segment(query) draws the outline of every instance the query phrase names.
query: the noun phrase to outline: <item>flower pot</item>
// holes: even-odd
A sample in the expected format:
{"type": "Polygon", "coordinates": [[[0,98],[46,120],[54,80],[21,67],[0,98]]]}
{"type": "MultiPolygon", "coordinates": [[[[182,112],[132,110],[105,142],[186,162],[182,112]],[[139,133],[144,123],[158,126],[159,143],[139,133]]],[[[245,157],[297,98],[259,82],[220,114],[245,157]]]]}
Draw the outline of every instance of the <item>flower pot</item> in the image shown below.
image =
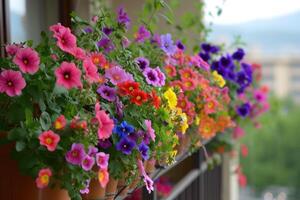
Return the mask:
{"type": "Polygon", "coordinates": [[[179,139],[179,143],[176,147],[178,157],[180,155],[181,155],[187,151],[190,141],[189,137],[186,135],[182,135],[179,139]]]}
{"type": "Polygon", "coordinates": [[[140,175],[139,177],[138,175],[129,186],[128,188],[129,192],[133,192],[133,190],[135,190],[139,183],[141,179],[140,175]]]}
{"type": "Polygon", "coordinates": [[[144,167],[147,174],[152,174],[155,170],[155,166],[156,160],[153,158],[150,159],[145,161],[144,163],[144,167]]]}
{"type": "MultiPolygon", "coordinates": [[[[70,200],[70,199],[66,190],[45,188],[40,190],[36,187],[34,179],[28,176],[21,175],[18,168],[16,161],[11,158],[11,152],[15,145],[12,143],[0,146],[0,169],[1,173],[0,184],[0,199],[7,200],[70,200]]],[[[0,132],[0,138],[6,137],[6,134],[0,132]]]]}
{"type": "Polygon", "coordinates": [[[92,179],[90,183],[89,189],[89,193],[87,194],[83,194],[82,196],[83,200],[98,200],[102,199],[104,200],[105,198],[105,191],[106,189],[101,187],[101,186],[97,180],[96,179],[92,179]]]}
{"type": "Polygon", "coordinates": [[[108,200],[113,200],[115,196],[117,193],[118,180],[116,179],[110,178],[108,183],[106,187],[106,195],[105,199],[108,200]]]}

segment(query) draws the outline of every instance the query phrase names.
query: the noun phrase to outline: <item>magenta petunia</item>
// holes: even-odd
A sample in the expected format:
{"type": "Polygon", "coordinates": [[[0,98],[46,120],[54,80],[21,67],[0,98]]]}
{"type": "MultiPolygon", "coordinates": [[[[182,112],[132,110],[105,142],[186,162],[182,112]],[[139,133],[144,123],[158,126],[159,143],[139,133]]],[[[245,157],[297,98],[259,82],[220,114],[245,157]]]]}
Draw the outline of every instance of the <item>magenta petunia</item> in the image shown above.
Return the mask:
{"type": "Polygon", "coordinates": [[[116,85],[120,83],[127,81],[133,81],[133,76],[125,71],[125,70],[118,66],[114,66],[106,70],[105,75],[105,77],[109,79],[112,84],[116,85]]]}
{"type": "Polygon", "coordinates": [[[98,72],[97,66],[94,64],[90,58],[86,58],[83,62],[83,67],[85,71],[85,76],[86,80],[90,83],[94,83],[98,82],[100,78],[98,72]]]}
{"type": "Polygon", "coordinates": [[[5,70],[1,72],[0,77],[0,92],[3,93],[5,92],[8,96],[17,96],[21,94],[26,85],[26,83],[20,72],[11,70],[5,70]]]}
{"type": "Polygon", "coordinates": [[[8,44],[10,45],[6,45],[5,48],[5,49],[8,55],[9,54],[10,56],[14,56],[17,52],[22,46],[19,44],[8,44]]]}
{"type": "Polygon", "coordinates": [[[157,73],[158,77],[158,85],[160,86],[164,86],[165,84],[165,78],[166,80],[165,74],[161,71],[159,67],[157,67],[154,69],[157,73]]]}
{"type": "Polygon", "coordinates": [[[86,54],[84,50],[84,49],[77,47],[73,48],[67,53],[69,53],[75,57],[76,59],[80,60],[84,60],[86,58],[86,54]]]}
{"type": "Polygon", "coordinates": [[[96,154],[96,162],[98,166],[102,169],[104,169],[108,168],[109,154],[106,154],[102,152],[100,152],[96,154]]]}
{"type": "Polygon", "coordinates": [[[84,146],[82,144],[74,143],[73,142],[71,149],[72,150],[70,150],[66,153],[65,157],[67,161],[68,162],[74,165],[81,165],[82,162],[86,155],[86,154],[84,150],[84,146]]]}
{"type": "Polygon", "coordinates": [[[110,137],[112,133],[112,131],[114,127],[114,123],[112,119],[111,120],[109,116],[104,110],[100,110],[100,104],[98,103],[96,103],[95,107],[96,117],[95,115],[95,120],[98,124],[98,137],[101,141],[101,139],[106,139],[110,137]]]}
{"type": "Polygon", "coordinates": [[[80,79],[81,75],[81,71],[78,69],[74,63],[63,62],[55,71],[56,80],[56,84],[60,86],[64,87],[67,89],[76,88],[80,88],[82,87],[82,83],[80,79]]]}
{"type": "Polygon", "coordinates": [[[150,31],[147,30],[145,26],[140,26],[137,33],[135,35],[135,41],[140,43],[144,43],[143,42],[151,37],[151,35],[150,31]]]}
{"type": "Polygon", "coordinates": [[[151,120],[145,120],[144,122],[146,126],[147,130],[146,131],[147,133],[153,141],[155,141],[155,137],[156,137],[154,129],[152,128],[152,124],[151,120]]]}
{"type": "Polygon", "coordinates": [[[26,73],[33,74],[37,72],[39,68],[40,60],[38,53],[34,50],[28,47],[27,48],[23,48],[18,50],[13,60],[14,63],[19,66],[20,70],[24,73],[26,73]]]}
{"type": "Polygon", "coordinates": [[[156,70],[152,68],[148,67],[149,68],[146,68],[143,72],[144,77],[146,78],[146,82],[151,85],[159,87],[157,86],[160,86],[160,79],[156,70]]]}
{"type": "Polygon", "coordinates": [[[51,30],[54,34],[53,37],[57,39],[57,46],[62,50],[69,53],[76,55],[76,50],[77,46],[76,43],[76,39],[75,35],[72,34],[70,29],[67,27],[62,26],[59,22],[58,24],[50,26],[50,32],[51,30]]]}
{"type": "Polygon", "coordinates": [[[86,155],[85,156],[82,161],[81,164],[82,168],[86,171],[90,171],[94,165],[95,164],[95,160],[92,156],[86,155]]]}

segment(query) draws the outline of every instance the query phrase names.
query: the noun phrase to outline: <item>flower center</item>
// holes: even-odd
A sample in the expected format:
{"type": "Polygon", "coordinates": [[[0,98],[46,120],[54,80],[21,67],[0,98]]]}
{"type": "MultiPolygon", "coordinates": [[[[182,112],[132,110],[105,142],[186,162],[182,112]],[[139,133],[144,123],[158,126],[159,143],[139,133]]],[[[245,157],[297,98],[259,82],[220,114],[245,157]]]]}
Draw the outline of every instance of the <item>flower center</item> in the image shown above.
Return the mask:
{"type": "Polygon", "coordinates": [[[125,148],[127,148],[127,145],[125,144],[122,146],[125,148]]]}
{"type": "Polygon", "coordinates": [[[133,87],[131,85],[129,88],[129,91],[132,91],[133,89],[133,87]]]}
{"type": "Polygon", "coordinates": [[[67,72],[65,73],[64,74],[64,78],[68,80],[70,79],[70,74],[71,73],[67,72]]]}
{"type": "Polygon", "coordinates": [[[40,179],[43,184],[47,184],[49,181],[49,176],[47,175],[43,175],[43,177],[42,175],[40,179]]]}
{"type": "Polygon", "coordinates": [[[148,72],[148,77],[151,81],[155,81],[156,79],[156,78],[154,74],[150,72],[149,74],[148,72]]]}
{"type": "Polygon", "coordinates": [[[72,154],[73,157],[77,157],[78,156],[78,152],[77,151],[73,151],[72,154]]]}
{"type": "Polygon", "coordinates": [[[8,82],[7,80],[7,86],[9,86],[9,87],[13,86],[13,82],[9,80],[8,82]]]}
{"type": "Polygon", "coordinates": [[[46,143],[50,145],[51,143],[52,145],[52,140],[53,142],[52,138],[48,138],[50,137],[46,138],[46,143]]]}
{"type": "Polygon", "coordinates": [[[112,77],[116,80],[120,80],[120,76],[119,75],[115,75],[112,77]]]}
{"type": "Polygon", "coordinates": [[[29,59],[25,58],[24,57],[23,62],[26,66],[28,64],[28,60],[29,59]]]}
{"type": "Polygon", "coordinates": [[[137,100],[141,100],[141,96],[137,96],[136,99],[137,100]]]}
{"type": "Polygon", "coordinates": [[[99,64],[100,59],[96,57],[96,58],[93,59],[93,63],[95,64],[99,64]]]}

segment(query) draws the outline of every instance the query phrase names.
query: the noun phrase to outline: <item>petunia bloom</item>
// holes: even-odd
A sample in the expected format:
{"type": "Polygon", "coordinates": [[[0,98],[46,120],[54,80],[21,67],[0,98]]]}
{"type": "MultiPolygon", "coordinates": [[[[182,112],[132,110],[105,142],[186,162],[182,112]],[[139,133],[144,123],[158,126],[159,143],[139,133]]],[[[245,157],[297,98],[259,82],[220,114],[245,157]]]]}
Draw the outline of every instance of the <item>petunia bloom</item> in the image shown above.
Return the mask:
{"type": "Polygon", "coordinates": [[[7,95],[12,97],[15,96],[21,95],[23,89],[25,88],[26,84],[26,83],[20,72],[11,70],[3,70],[0,75],[0,93],[4,93],[4,91],[7,95]]]}
{"type": "Polygon", "coordinates": [[[38,176],[35,181],[36,182],[36,186],[40,189],[42,189],[48,186],[50,179],[50,178],[52,175],[52,170],[51,172],[50,168],[42,168],[44,169],[40,169],[38,176]]]}
{"type": "Polygon", "coordinates": [[[138,65],[140,70],[143,71],[147,68],[148,68],[150,63],[148,59],[143,57],[139,57],[135,59],[136,64],[138,65]]]}
{"type": "Polygon", "coordinates": [[[104,169],[108,168],[109,154],[105,154],[104,152],[100,152],[96,154],[96,162],[98,166],[102,169],[104,169]]]}
{"type": "Polygon", "coordinates": [[[40,144],[44,146],[50,151],[55,151],[56,148],[58,143],[60,140],[60,136],[52,131],[50,130],[48,131],[46,131],[40,134],[39,137],[40,144]]]}
{"type": "Polygon", "coordinates": [[[146,131],[147,133],[153,141],[155,141],[155,137],[156,137],[154,129],[152,128],[152,124],[151,120],[145,120],[144,122],[146,126],[146,131]]]}
{"type": "Polygon", "coordinates": [[[245,117],[249,115],[250,113],[251,107],[249,103],[245,103],[243,104],[236,108],[238,109],[236,110],[238,115],[242,117],[245,117]]]}
{"type": "Polygon", "coordinates": [[[116,97],[116,90],[113,88],[105,85],[101,85],[97,90],[97,93],[104,99],[108,101],[115,101],[116,97]]]}
{"type": "Polygon", "coordinates": [[[100,168],[98,172],[98,180],[102,188],[105,188],[109,180],[109,174],[107,170],[108,169],[102,169],[100,168]]]}
{"type": "Polygon", "coordinates": [[[143,42],[151,37],[151,35],[150,31],[146,29],[146,27],[142,25],[142,26],[139,27],[138,31],[135,35],[135,40],[136,42],[143,43],[143,42]]]}
{"type": "Polygon", "coordinates": [[[128,15],[125,11],[123,7],[122,7],[118,9],[118,19],[117,19],[119,24],[120,24],[124,25],[126,29],[129,27],[130,23],[130,19],[128,15]]]}
{"type": "Polygon", "coordinates": [[[86,58],[83,62],[83,66],[85,73],[85,77],[87,81],[91,84],[92,83],[98,82],[99,78],[100,78],[98,72],[98,68],[97,70],[96,64],[95,66],[90,58],[86,58]]]}
{"type": "Polygon", "coordinates": [[[112,84],[116,85],[123,82],[128,81],[133,81],[133,79],[132,75],[126,72],[125,70],[118,66],[117,66],[110,68],[106,70],[105,75],[105,77],[109,79],[112,84]]]}
{"type": "Polygon", "coordinates": [[[59,22],[58,24],[50,26],[50,32],[51,30],[54,34],[53,37],[57,39],[57,45],[62,51],[67,52],[69,53],[73,51],[73,49],[77,47],[76,40],[77,40],[75,36],[75,35],[72,34],[70,28],[62,26],[59,22]]]}
{"type": "Polygon", "coordinates": [[[126,122],[127,121],[123,121],[122,123],[116,126],[115,125],[114,131],[117,135],[118,134],[119,137],[125,137],[129,135],[134,132],[134,127],[126,122]]]}
{"type": "Polygon", "coordinates": [[[21,45],[19,44],[9,44],[5,46],[6,53],[11,56],[14,56],[21,47],[21,45]]]}
{"type": "Polygon", "coordinates": [[[54,125],[53,123],[55,129],[60,130],[64,129],[66,125],[66,119],[64,115],[61,115],[54,121],[54,125]]]}
{"type": "Polygon", "coordinates": [[[143,71],[143,74],[145,78],[147,83],[154,86],[158,86],[156,87],[160,86],[160,79],[156,70],[152,68],[149,67],[147,68],[143,71]]]}
{"type": "Polygon", "coordinates": [[[172,39],[172,37],[170,33],[163,35],[161,35],[160,40],[161,40],[161,44],[160,48],[168,55],[173,55],[176,51],[177,48],[172,39]]]}
{"type": "Polygon", "coordinates": [[[66,153],[65,157],[67,161],[68,162],[74,165],[80,165],[85,157],[86,155],[84,150],[84,146],[81,144],[77,143],[73,143],[71,149],[72,150],[70,150],[66,153]]]}
{"type": "Polygon", "coordinates": [[[34,50],[30,48],[22,48],[18,50],[13,60],[14,63],[19,66],[20,70],[24,73],[34,74],[38,71],[40,62],[40,59],[38,53],[34,50]]]}
{"type": "Polygon", "coordinates": [[[67,88],[65,89],[77,88],[75,87],[80,88],[82,87],[82,83],[80,79],[81,75],[81,73],[80,69],[78,69],[74,63],[63,62],[55,71],[56,80],[56,84],[60,86],[67,88]]]}
{"type": "Polygon", "coordinates": [[[142,142],[138,147],[138,149],[141,155],[144,160],[148,160],[149,158],[149,148],[146,144],[142,142]]]}
{"type": "Polygon", "coordinates": [[[242,48],[238,48],[232,55],[232,58],[238,61],[241,61],[245,55],[245,53],[243,49],[242,48]]]}
{"type": "Polygon", "coordinates": [[[95,164],[95,160],[92,156],[86,155],[85,156],[82,161],[81,164],[82,168],[86,171],[90,171],[94,165],[95,164]]]}
{"type": "Polygon", "coordinates": [[[88,149],[88,155],[91,156],[95,156],[96,154],[97,152],[98,154],[98,148],[95,147],[90,145],[88,149]]]}
{"type": "Polygon", "coordinates": [[[100,105],[97,103],[95,106],[96,116],[97,117],[95,117],[98,123],[98,137],[100,140],[103,139],[107,139],[111,136],[113,128],[114,128],[114,121],[111,119],[110,118],[108,114],[106,114],[106,112],[102,110],[100,110],[100,105]]]}

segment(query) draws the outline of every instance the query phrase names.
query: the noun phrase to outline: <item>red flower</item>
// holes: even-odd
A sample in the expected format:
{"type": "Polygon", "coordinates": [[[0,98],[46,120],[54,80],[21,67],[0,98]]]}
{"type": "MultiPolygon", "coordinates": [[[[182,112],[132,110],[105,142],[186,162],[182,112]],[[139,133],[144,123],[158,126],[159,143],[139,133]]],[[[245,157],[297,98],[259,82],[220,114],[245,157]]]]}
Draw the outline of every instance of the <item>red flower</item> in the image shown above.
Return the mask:
{"type": "Polygon", "coordinates": [[[55,120],[54,125],[53,123],[55,129],[60,130],[64,129],[64,128],[66,125],[66,120],[64,115],[61,115],[55,120]]]}
{"type": "Polygon", "coordinates": [[[130,94],[132,95],[131,98],[131,102],[137,104],[135,105],[140,105],[138,106],[142,105],[142,103],[147,101],[148,100],[148,96],[147,93],[144,92],[140,90],[135,90],[130,94]]]}
{"type": "Polygon", "coordinates": [[[158,97],[155,91],[156,90],[152,90],[152,92],[150,96],[152,99],[152,103],[153,105],[157,110],[160,106],[161,100],[159,96],[158,97]]]}
{"type": "Polygon", "coordinates": [[[60,136],[52,131],[50,130],[48,131],[46,131],[40,134],[39,137],[40,144],[44,146],[50,151],[55,151],[56,148],[58,143],[60,140],[60,136]]]}
{"type": "Polygon", "coordinates": [[[128,95],[132,94],[133,91],[139,90],[139,84],[136,82],[128,81],[124,81],[126,82],[119,83],[118,86],[119,90],[118,90],[121,95],[128,95]]]}

